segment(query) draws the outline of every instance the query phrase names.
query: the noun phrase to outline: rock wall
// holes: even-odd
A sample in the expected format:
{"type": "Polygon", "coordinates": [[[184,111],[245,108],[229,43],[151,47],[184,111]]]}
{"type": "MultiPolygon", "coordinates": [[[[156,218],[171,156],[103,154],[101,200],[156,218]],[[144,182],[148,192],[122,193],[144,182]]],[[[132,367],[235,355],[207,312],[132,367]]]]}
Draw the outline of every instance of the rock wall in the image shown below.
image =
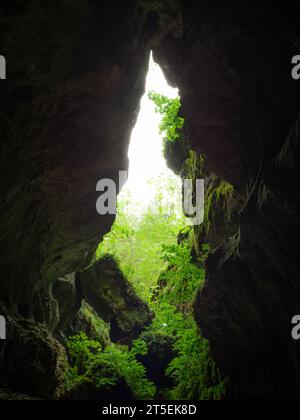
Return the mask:
{"type": "Polygon", "coordinates": [[[51,3],[36,8],[35,2],[3,1],[1,7],[4,17],[1,23],[1,51],[8,63],[8,79],[1,84],[1,136],[2,141],[1,190],[1,229],[0,233],[1,263],[1,274],[0,293],[3,300],[16,312],[25,317],[34,315],[34,298],[40,288],[47,287],[59,277],[82,268],[102,237],[110,228],[113,222],[113,216],[99,217],[95,207],[97,198],[96,187],[98,180],[108,177],[117,180],[120,171],[128,168],[127,150],[130,134],[138,114],[140,98],[144,90],[145,77],[149,56],[148,38],[151,27],[144,11],[134,1],[126,2],[116,1],[108,2],[82,1],[76,2],[51,3]]]}
{"type": "MultiPolygon", "coordinates": [[[[87,0],[42,3],[34,1],[4,0],[0,6],[0,50],[7,63],[7,80],[1,80],[0,88],[1,188],[0,217],[0,298],[6,309],[21,328],[17,339],[12,328],[8,328],[9,344],[1,354],[1,366],[9,365],[14,378],[9,379],[1,367],[1,375],[13,391],[45,398],[47,393],[42,386],[38,396],[26,378],[31,378],[31,365],[14,360],[21,346],[34,364],[39,350],[52,354],[52,341],[58,345],[51,335],[63,320],[65,311],[73,310],[77,307],[68,307],[55,296],[58,285],[57,280],[86,266],[103,235],[109,231],[114,220],[113,216],[100,217],[96,211],[96,183],[103,178],[118,180],[119,171],[128,169],[127,151],[130,135],[138,114],[140,99],[143,93],[150,51],[149,41],[155,28],[151,16],[143,5],[131,0],[126,2],[118,0],[103,2],[87,0]],[[27,339],[30,334],[37,350],[32,352],[27,339]],[[31,325],[35,325],[40,334],[33,334],[31,325]]],[[[54,373],[50,362],[48,376],[54,373]]],[[[47,388],[49,398],[56,394],[47,388]]],[[[70,293],[74,292],[71,284],[70,293]]]]}
{"type": "Polygon", "coordinates": [[[150,324],[152,320],[152,315],[147,305],[142,302],[138,297],[130,284],[125,278],[118,265],[110,255],[106,255],[90,268],[80,273],[79,278],[83,297],[95,310],[102,319],[110,324],[110,335],[113,342],[117,342],[121,344],[130,344],[132,340],[138,337],[144,327],[150,324]]]}
{"type": "MultiPolygon", "coordinates": [[[[203,333],[210,341],[215,359],[229,380],[227,399],[299,399],[299,345],[291,339],[291,319],[299,310],[299,197],[295,181],[299,175],[298,148],[299,136],[296,122],[300,106],[299,85],[291,78],[291,58],[297,49],[299,34],[296,29],[299,18],[299,6],[294,2],[264,2],[253,8],[253,2],[219,2],[182,2],[182,36],[180,40],[168,35],[155,50],[154,57],[162,66],[171,83],[179,87],[182,101],[182,112],[186,119],[187,130],[193,150],[205,155],[209,170],[234,185],[237,194],[241,199],[234,233],[226,237],[226,229],[217,232],[219,236],[212,241],[213,249],[207,263],[207,280],[204,290],[200,291],[194,305],[195,317],[203,333]]],[[[219,223],[225,223],[225,217],[219,216],[219,223]]]]}

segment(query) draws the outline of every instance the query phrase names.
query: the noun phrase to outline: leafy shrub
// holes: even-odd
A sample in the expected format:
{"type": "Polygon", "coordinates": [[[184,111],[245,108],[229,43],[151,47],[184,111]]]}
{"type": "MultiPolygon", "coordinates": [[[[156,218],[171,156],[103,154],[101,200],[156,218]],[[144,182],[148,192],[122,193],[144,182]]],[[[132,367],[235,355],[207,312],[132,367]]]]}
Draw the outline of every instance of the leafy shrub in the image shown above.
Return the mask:
{"type": "MultiPolygon", "coordinates": [[[[192,303],[199,288],[203,285],[205,276],[204,269],[193,264],[188,244],[164,246],[162,259],[167,262],[169,267],[161,277],[164,287],[157,299],[157,304],[155,310],[156,317],[151,326],[150,330],[171,335],[175,340],[174,350],[177,355],[171,362],[166,372],[175,381],[176,385],[170,392],[169,397],[175,400],[212,400],[221,399],[225,391],[225,384],[215,363],[211,357],[209,343],[203,339],[192,315],[192,303]]],[[[204,245],[202,258],[205,259],[209,248],[204,245]]]]}
{"type": "Polygon", "coordinates": [[[183,127],[184,123],[184,119],[178,115],[181,105],[180,99],[178,98],[172,99],[160,94],[156,93],[152,91],[148,95],[150,100],[154,102],[156,106],[156,111],[162,115],[162,120],[160,124],[160,133],[166,136],[162,139],[165,143],[169,141],[173,142],[180,138],[180,131],[183,127]]]}
{"type": "Polygon", "coordinates": [[[85,333],[81,332],[77,335],[73,336],[68,339],[67,348],[72,364],[76,366],[78,370],[78,372],[82,373],[86,371],[89,367],[96,359],[98,355],[102,350],[101,344],[97,342],[88,338],[85,333]]]}
{"type": "Polygon", "coordinates": [[[210,354],[210,349],[208,341],[202,338],[193,319],[190,319],[185,322],[185,328],[178,331],[176,342],[174,348],[178,355],[171,362],[167,370],[167,374],[174,378],[177,386],[170,392],[170,398],[176,400],[217,400],[221,399],[225,391],[225,381],[222,381],[220,373],[210,354]]]}
{"type": "Polygon", "coordinates": [[[120,378],[124,378],[127,384],[137,399],[152,399],[155,393],[155,386],[146,379],[146,371],[143,365],[137,361],[136,356],[147,354],[147,348],[146,343],[141,340],[136,340],[133,345],[130,351],[125,347],[114,345],[109,346],[102,350],[101,345],[97,342],[88,339],[84,332],[69,338],[67,345],[71,367],[67,375],[67,390],[70,390],[82,383],[92,383],[97,389],[101,389],[116,385],[120,378]]]}
{"type": "Polygon", "coordinates": [[[162,300],[174,305],[189,304],[193,301],[195,295],[201,285],[203,285],[205,277],[205,272],[203,268],[200,268],[192,262],[191,252],[188,244],[184,244],[180,245],[163,246],[162,251],[163,251],[162,260],[168,263],[169,269],[164,272],[161,276],[161,279],[166,285],[161,297],[162,300]]]}

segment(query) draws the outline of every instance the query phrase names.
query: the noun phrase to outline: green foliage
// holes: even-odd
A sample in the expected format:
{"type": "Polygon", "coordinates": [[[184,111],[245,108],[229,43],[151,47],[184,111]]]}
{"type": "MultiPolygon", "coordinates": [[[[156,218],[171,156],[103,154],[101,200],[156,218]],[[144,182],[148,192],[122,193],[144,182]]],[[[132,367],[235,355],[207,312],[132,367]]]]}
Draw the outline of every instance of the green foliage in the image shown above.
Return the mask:
{"type": "Polygon", "coordinates": [[[68,372],[67,377],[67,389],[69,390],[83,383],[92,383],[98,390],[116,385],[120,378],[124,378],[129,387],[137,399],[152,399],[155,393],[155,386],[147,380],[144,366],[136,360],[137,355],[143,355],[147,354],[147,344],[141,340],[135,341],[130,352],[127,347],[114,345],[108,346],[103,350],[98,342],[88,339],[84,332],[77,335],[69,338],[67,345],[67,349],[69,354],[71,367],[68,372]]]}
{"type": "MultiPolygon", "coordinates": [[[[219,371],[211,356],[209,343],[203,339],[193,318],[191,305],[199,288],[203,285],[205,276],[204,269],[194,264],[191,257],[189,248],[187,244],[164,247],[163,258],[168,264],[169,268],[161,275],[161,280],[164,286],[157,300],[155,311],[156,316],[149,330],[155,332],[162,332],[175,337],[175,344],[174,348],[177,354],[170,364],[166,373],[175,380],[176,386],[170,391],[170,398],[176,400],[214,400],[221,399],[225,391],[225,383],[222,379],[219,371]]],[[[201,266],[207,255],[208,246],[202,248],[203,260],[199,262],[201,266]]]]}
{"type": "Polygon", "coordinates": [[[170,399],[179,400],[218,400],[222,398],[225,392],[226,381],[223,380],[217,367],[211,356],[210,349],[208,341],[202,338],[198,328],[191,314],[186,314],[177,310],[174,306],[167,303],[160,303],[156,309],[156,317],[148,332],[167,334],[175,339],[174,351],[178,354],[171,362],[166,372],[170,376],[175,380],[175,386],[170,392],[170,399]]]}
{"type": "MultiPolygon", "coordinates": [[[[117,257],[121,268],[140,296],[147,301],[156,316],[145,334],[155,335],[160,334],[174,342],[175,357],[165,372],[174,379],[175,387],[167,392],[170,398],[186,400],[193,399],[208,400],[221,399],[225,391],[225,383],[222,379],[220,373],[211,356],[209,343],[202,338],[192,313],[192,304],[197,293],[204,283],[205,275],[204,263],[207,257],[209,245],[202,246],[201,255],[195,262],[191,256],[190,231],[187,222],[176,212],[171,216],[167,216],[168,212],[162,201],[159,214],[153,215],[150,208],[138,217],[119,214],[111,232],[97,250],[97,258],[106,253],[110,253],[117,257]],[[182,231],[181,240],[178,242],[178,231],[182,231]]],[[[138,340],[130,351],[126,348],[111,346],[101,353],[101,362],[112,363],[117,372],[125,376],[126,380],[139,398],[151,395],[154,396],[154,388],[145,378],[145,368],[135,360],[138,354],[146,354],[148,345],[142,340],[138,340]]],[[[232,191],[228,184],[222,183],[213,193],[213,200],[227,197],[232,191]]],[[[107,383],[113,375],[106,375],[98,369],[98,383],[107,383]]],[[[158,197],[162,195],[166,188],[158,188],[158,197]]],[[[82,373],[79,369],[78,374],[82,373]]]]}
{"type": "Polygon", "coordinates": [[[234,194],[234,187],[230,184],[224,181],[219,180],[214,176],[209,187],[206,192],[205,197],[204,227],[207,233],[209,231],[214,218],[214,210],[216,207],[224,212],[225,218],[229,220],[231,211],[233,194],[234,194]]]}
{"type": "Polygon", "coordinates": [[[184,244],[180,245],[176,244],[171,246],[163,246],[162,251],[163,251],[162,260],[168,263],[169,269],[162,274],[160,278],[165,284],[165,288],[161,297],[161,301],[166,301],[174,305],[187,304],[189,305],[193,301],[195,294],[204,282],[205,276],[205,272],[203,268],[200,268],[195,264],[192,261],[191,253],[188,244],[184,244]]]}
{"type": "Polygon", "coordinates": [[[180,98],[171,99],[163,95],[156,93],[152,91],[148,95],[150,100],[152,100],[156,106],[156,111],[162,115],[162,120],[160,124],[160,133],[165,135],[164,139],[163,137],[164,143],[168,141],[173,142],[180,138],[180,131],[183,127],[184,123],[184,119],[178,116],[181,105],[180,98]]]}
{"type": "Polygon", "coordinates": [[[67,349],[73,364],[78,368],[78,372],[83,372],[87,370],[92,362],[96,360],[98,353],[102,351],[101,344],[93,340],[89,340],[87,336],[82,332],[77,335],[70,337],[67,344],[67,349]]]}
{"type": "Polygon", "coordinates": [[[156,183],[157,191],[156,201],[161,203],[159,214],[153,214],[151,207],[147,209],[141,216],[130,216],[120,211],[110,233],[104,237],[104,241],[100,244],[96,254],[97,259],[106,254],[110,254],[117,260],[122,271],[134,287],[138,295],[144,300],[150,303],[152,294],[157,285],[157,281],[165,265],[161,259],[163,245],[175,245],[177,241],[178,232],[186,226],[187,222],[183,216],[175,209],[171,212],[165,206],[161,197],[174,190],[174,184],[168,185],[160,180],[156,183]]]}
{"type": "Polygon", "coordinates": [[[130,351],[125,347],[112,346],[105,349],[105,351],[102,355],[102,360],[113,364],[120,376],[124,378],[137,399],[153,399],[155,392],[155,386],[146,379],[146,370],[143,365],[136,360],[136,356],[140,354],[145,355],[145,345],[142,349],[135,347],[130,351]]]}
{"type": "Polygon", "coordinates": [[[96,312],[87,302],[83,300],[78,316],[81,322],[81,325],[85,325],[85,327],[89,333],[88,334],[90,338],[95,339],[100,342],[102,346],[108,345],[111,343],[109,335],[109,328],[105,321],[100,318],[96,312]]]}
{"type": "Polygon", "coordinates": [[[160,302],[156,304],[155,313],[155,318],[148,330],[152,332],[163,333],[173,336],[176,336],[178,331],[181,327],[183,322],[183,314],[179,311],[172,305],[166,302],[160,302]]]}
{"type": "Polygon", "coordinates": [[[178,400],[220,400],[224,394],[224,389],[225,383],[222,379],[219,371],[211,356],[210,351],[209,343],[201,337],[193,319],[190,319],[185,322],[185,328],[178,331],[175,346],[178,356],[174,358],[167,369],[167,373],[174,378],[177,385],[170,393],[171,399],[178,400]]]}
{"type": "Polygon", "coordinates": [[[67,343],[67,350],[69,355],[70,363],[70,367],[67,371],[66,378],[66,391],[69,391],[74,388],[84,383],[92,383],[91,379],[86,373],[91,366],[96,363],[96,359],[97,353],[102,350],[100,343],[88,339],[88,337],[82,332],[77,335],[70,337],[67,343]]]}

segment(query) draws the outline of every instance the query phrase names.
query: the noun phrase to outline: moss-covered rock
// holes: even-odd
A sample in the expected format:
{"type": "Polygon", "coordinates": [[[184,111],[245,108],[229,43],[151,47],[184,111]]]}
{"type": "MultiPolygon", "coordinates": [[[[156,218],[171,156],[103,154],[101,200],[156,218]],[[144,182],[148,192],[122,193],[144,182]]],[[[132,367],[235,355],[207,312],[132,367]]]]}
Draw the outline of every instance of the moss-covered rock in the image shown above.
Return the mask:
{"type": "Polygon", "coordinates": [[[71,335],[83,332],[85,333],[87,337],[100,343],[104,347],[105,347],[111,344],[109,332],[109,325],[103,320],[99,316],[96,312],[87,302],[83,300],[82,305],[76,317],[71,326],[69,333],[71,335]]]}
{"type": "Polygon", "coordinates": [[[0,389],[0,401],[25,401],[40,400],[39,398],[35,398],[24,394],[16,393],[10,391],[6,389],[0,389]]]}
{"type": "Polygon", "coordinates": [[[174,382],[172,378],[165,373],[171,361],[176,357],[176,352],[174,349],[175,340],[173,336],[166,334],[157,332],[155,333],[150,331],[142,334],[141,339],[147,343],[148,353],[143,356],[138,356],[138,360],[147,368],[147,376],[150,381],[154,383],[157,389],[157,393],[156,398],[161,399],[166,393],[168,389],[174,387],[174,382]]]}
{"type": "Polygon", "coordinates": [[[52,337],[48,330],[42,325],[30,321],[20,320],[16,319],[8,314],[3,305],[0,305],[1,313],[5,315],[7,326],[7,340],[1,342],[0,365],[1,376],[0,379],[0,388],[9,389],[11,393],[21,394],[44,399],[55,399],[64,393],[64,387],[65,375],[68,365],[67,357],[64,347],[52,337]]]}
{"type": "Polygon", "coordinates": [[[84,299],[95,309],[99,316],[111,324],[110,333],[112,341],[125,344],[130,342],[139,335],[143,328],[151,322],[152,316],[148,307],[136,294],[133,288],[125,278],[118,265],[110,255],[103,257],[92,266],[79,274],[82,292],[84,299]]]}
{"type": "Polygon", "coordinates": [[[81,290],[77,287],[76,276],[74,272],[73,274],[67,275],[62,278],[59,278],[55,283],[52,289],[52,293],[58,303],[59,316],[59,320],[58,324],[55,329],[55,334],[59,337],[63,334],[68,333],[72,325],[78,314],[82,304],[82,299],[80,291],[81,290]]]}
{"type": "MultiPolygon", "coordinates": [[[[115,384],[111,385],[107,384],[106,386],[101,387],[101,389],[97,389],[93,383],[88,382],[84,382],[79,384],[70,391],[63,396],[63,400],[80,401],[114,401],[123,400],[130,401],[135,399],[133,394],[126,382],[122,377],[119,377],[115,384]]],[[[110,375],[113,376],[117,373],[111,371],[110,375]]]]}

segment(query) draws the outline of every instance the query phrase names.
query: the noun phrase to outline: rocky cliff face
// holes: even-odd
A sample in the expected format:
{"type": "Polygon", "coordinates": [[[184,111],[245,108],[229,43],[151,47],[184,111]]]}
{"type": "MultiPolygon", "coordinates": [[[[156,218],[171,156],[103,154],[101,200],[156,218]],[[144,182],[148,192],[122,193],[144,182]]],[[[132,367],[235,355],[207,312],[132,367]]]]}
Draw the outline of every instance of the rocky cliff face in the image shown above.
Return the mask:
{"type": "Polygon", "coordinates": [[[1,85],[1,138],[4,139],[1,195],[6,198],[1,203],[2,226],[0,235],[1,240],[3,280],[0,287],[1,297],[17,312],[23,316],[32,316],[36,309],[33,304],[35,296],[44,285],[45,289],[59,277],[82,268],[104,234],[109,230],[113,222],[112,215],[101,219],[94,209],[97,198],[96,183],[103,178],[118,180],[119,170],[128,169],[127,152],[130,134],[139,109],[139,101],[144,89],[144,83],[149,54],[147,43],[148,29],[146,15],[133,1],[128,4],[121,2],[104,3],[84,1],[46,6],[36,10],[33,2],[6,2],[1,6],[4,14],[1,30],[1,49],[8,63],[8,80],[1,85]]]}
{"type": "MultiPolygon", "coordinates": [[[[240,213],[230,237],[226,230],[214,229],[219,236],[212,241],[213,251],[207,263],[207,280],[205,289],[199,294],[194,306],[196,319],[204,335],[210,340],[215,358],[229,379],[228,398],[263,398],[274,399],[299,398],[299,354],[298,345],[292,341],[290,333],[292,316],[299,312],[298,296],[299,248],[299,197],[293,182],[297,177],[299,165],[297,152],[299,137],[296,121],[299,110],[299,86],[292,79],[290,62],[298,42],[298,35],[295,30],[299,10],[292,1],[287,11],[285,2],[265,3],[254,9],[250,2],[234,2],[229,6],[223,1],[213,4],[184,3],[182,10],[182,38],[178,41],[169,35],[155,50],[155,57],[162,65],[172,84],[179,86],[191,143],[194,150],[205,155],[209,169],[223,179],[232,183],[241,199],[233,211],[240,213]]],[[[213,223],[226,223],[225,217],[220,216],[213,223]]]]}
{"type": "MultiPolygon", "coordinates": [[[[59,322],[59,305],[53,284],[60,278],[85,267],[98,243],[113,223],[113,216],[101,217],[96,213],[96,182],[103,177],[117,179],[119,170],[127,169],[127,150],[130,134],[136,119],[142,95],[150,48],[171,83],[179,87],[191,146],[198,153],[205,154],[210,172],[233,184],[243,198],[235,234],[229,239],[226,229],[220,235],[221,246],[213,251],[208,263],[207,285],[195,304],[195,316],[204,334],[211,342],[215,358],[229,379],[228,398],[299,398],[298,374],[299,352],[289,333],[291,316],[298,312],[299,234],[299,205],[297,183],[299,178],[298,141],[299,84],[291,79],[291,59],[299,45],[299,7],[297,1],[265,1],[255,7],[250,0],[229,2],[142,0],[100,2],[91,0],[52,2],[37,7],[35,1],[2,0],[0,8],[0,52],[8,62],[7,81],[0,81],[1,191],[0,216],[0,298],[9,314],[22,329],[18,339],[11,337],[10,355],[21,345],[18,340],[34,328],[53,332],[59,322]]],[[[6,375],[6,383],[16,392],[36,394],[30,385],[16,389],[26,375],[16,363],[14,384],[6,375]]],[[[35,344],[52,349],[51,335],[46,339],[36,336],[35,344]]],[[[51,391],[46,387],[41,396],[56,395],[51,381],[51,391]]],[[[49,372],[55,376],[56,356],[51,357],[53,363],[49,372]]]]}
{"type": "MultiPolygon", "coordinates": [[[[150,48],[149,41],[153,28],[151,17],[144,8],[133,1],[127,2],[120,1],[104,2],[82,0],[77,2],[55,2],[37,6],[36,2],[4,1],[0,7],[1,54],[5,56],[7,63],[7,81],[1,81],[0,106],[1,168],[1,219],[0,236],[1,262],[0,299],[13,316],[45,326],[48,331],[54,331],[60,322],[58,302],[54,295],[53,284],[60,278],[85,267],[103,235],[108,232],[114,220],[113,216],[101,217],[96,212],[96,183],[103,178],[118,180],[119,170],[126,170],[128,166],[127,151],[130,135],[139,110],[139,102],[143,92],[150,48]]],[[[22,384],[23,376],[16,367],[15,381],[22,384]]],[[[28,389],[25,382],[22,393],[33,393],[28,389]]],[[[21,343],[13,340],[15,352],[21,343]]],[[[37,347],[44,344],[36,338],[37,347]]],[[[22,326],[27,331],[27,323],[22,326]]],[[[30,369],[26,372],[30,378],[30,369]]]]}

